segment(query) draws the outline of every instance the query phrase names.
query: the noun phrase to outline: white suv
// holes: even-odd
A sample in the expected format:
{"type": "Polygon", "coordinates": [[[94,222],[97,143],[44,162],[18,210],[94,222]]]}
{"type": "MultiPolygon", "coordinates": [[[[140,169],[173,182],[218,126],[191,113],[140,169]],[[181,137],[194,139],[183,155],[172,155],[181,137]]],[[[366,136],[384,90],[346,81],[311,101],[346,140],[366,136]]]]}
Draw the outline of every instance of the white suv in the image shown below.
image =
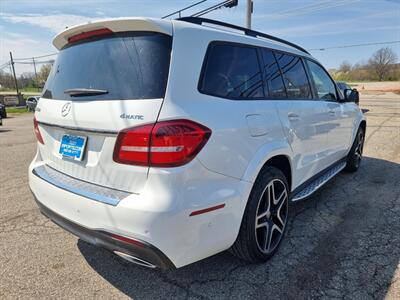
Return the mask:
{"type": "Polygon", "coordinates": [[[277,250],[287,226],[289,203],[309,196],[341,170],[355,171],[359,167],[366,125],[363,115],[355,102],[359,93],[351,91],[344,96],[324,68],[301,47],[275,37],[217,21],[198,18],[167,20],[143,18],[131,18],[99,21],[70,28],[56,36],[53,43],[60,51],[35,112],[34,127],[39,149],[29,169],[30,187],[43,214],[62,227],[86,241],[106,248],[128,260],[149,267],[178,268],[228,249],[238,256],[250,262],[266,261],[277,250]]]}

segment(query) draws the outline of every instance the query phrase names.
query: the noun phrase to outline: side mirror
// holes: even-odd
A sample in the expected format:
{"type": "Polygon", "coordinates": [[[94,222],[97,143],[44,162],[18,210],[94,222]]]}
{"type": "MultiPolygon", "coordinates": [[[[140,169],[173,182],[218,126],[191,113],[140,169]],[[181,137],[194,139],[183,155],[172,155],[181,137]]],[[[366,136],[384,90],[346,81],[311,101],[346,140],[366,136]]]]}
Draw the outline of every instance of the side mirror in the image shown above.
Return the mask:
{"type": "Polygon", "coordinates": [[[348,102],[353,102],[357,104],[358,106],[359,102],[359,91],[358,93],[357,89],[345,89],[344,92],[345,100],[348,102]]]}

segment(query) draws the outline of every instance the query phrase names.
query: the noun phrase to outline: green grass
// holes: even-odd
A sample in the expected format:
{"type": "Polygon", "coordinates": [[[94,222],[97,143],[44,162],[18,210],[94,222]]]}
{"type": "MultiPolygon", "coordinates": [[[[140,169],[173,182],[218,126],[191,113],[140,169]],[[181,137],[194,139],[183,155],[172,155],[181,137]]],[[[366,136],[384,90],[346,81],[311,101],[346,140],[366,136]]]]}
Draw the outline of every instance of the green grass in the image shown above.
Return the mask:
{"type": "Polygon", "coordinates": [[[14,114],[16,114],[29,113],[28,109],[25,107],[20,107],[22,108],[16,107],[6,107],[6,109],[7,113],[14,114]]]}
{"type": "MultiPolygon", "coordinates": [[[[25,88],[18,90],[23,94],[39,94],[41,93],[41,89],[38,90],[38,88],[30,87],[29,88],[25,88]]],[[[5,88],[1,88],[0,91],[1,92],[5,92],[9,93],[16,94],[16,90],[14,89],[5,88]]]]}

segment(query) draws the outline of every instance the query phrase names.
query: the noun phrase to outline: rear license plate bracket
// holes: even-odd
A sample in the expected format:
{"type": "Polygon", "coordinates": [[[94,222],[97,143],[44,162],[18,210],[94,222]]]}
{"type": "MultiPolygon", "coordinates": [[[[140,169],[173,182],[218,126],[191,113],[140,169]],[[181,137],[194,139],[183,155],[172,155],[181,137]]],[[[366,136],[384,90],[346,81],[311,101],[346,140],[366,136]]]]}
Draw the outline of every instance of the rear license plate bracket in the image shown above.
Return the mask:
{"type": "Polygon", "coordinates": [[[61,139],[60,144],[59,153],[63,158],[76,160],[78,161],[82,161],[85,151],[87,141],[87,137],[83,136],[79,136],[67,134],[64,134],[61,139]]]}

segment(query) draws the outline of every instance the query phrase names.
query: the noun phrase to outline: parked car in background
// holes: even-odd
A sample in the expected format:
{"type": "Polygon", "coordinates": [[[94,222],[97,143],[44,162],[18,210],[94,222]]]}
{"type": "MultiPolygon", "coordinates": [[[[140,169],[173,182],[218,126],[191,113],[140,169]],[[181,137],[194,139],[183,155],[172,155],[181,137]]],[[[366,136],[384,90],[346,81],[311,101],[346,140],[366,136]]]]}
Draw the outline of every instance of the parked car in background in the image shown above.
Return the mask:
{"type": "Polygon", "coordinates": [[[2,116],[0,114],[0,126],[2,126],[2,116]]]}
{"type": "Polygon", "coordinates": [[[228,249],[237,256],[249,262],[264,262],[276,252],[286,231],[292,202],[308,197],[341,171],[356,172],[361,162],[366,122],[361,110],[354,102],[359,98],[356,90],[344,96],[323,66],[303,48],[287,41],[226,23],[199,18],[173,20],[142,18],[97,21],[69,28],[55,37],[53,43],[60,51],[48,78],[34,116],[34,130],[37,140],[37,153],[29,168],[29,183],[41,212],[60,226],[89,242],[107,249],[129,261],[152,268],[178,268],[228,249]]]}
{"type": "Polygon", "coordinates": [[[7,114],[5,105],[1,103],[0,104],[0,116],[3,118],[7,118],[7,114]]]}
{"type": "Polygon", "coordinates": [[[34,111],[40,98],[39,96],[30,96],[32,97],[28,97],[26,101],[26,106],[29,111],[34,111]]]}

